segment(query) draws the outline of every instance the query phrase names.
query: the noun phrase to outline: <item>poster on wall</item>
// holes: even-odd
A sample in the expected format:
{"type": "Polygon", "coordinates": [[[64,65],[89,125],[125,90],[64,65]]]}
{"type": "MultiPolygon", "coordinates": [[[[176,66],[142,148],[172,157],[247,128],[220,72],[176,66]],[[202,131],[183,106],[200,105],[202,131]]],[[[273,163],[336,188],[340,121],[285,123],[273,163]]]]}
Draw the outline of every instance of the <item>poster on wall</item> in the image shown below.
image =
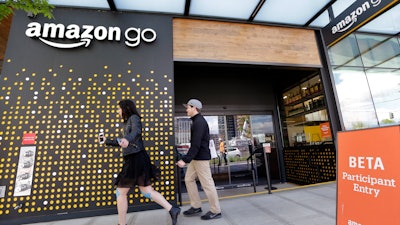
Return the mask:
{"type": "Polygon", "coordinates": [[[36,150],[35,143],[36,137],[36,133],[25,133],[22,138],[22,145],[23,145],[20,149],[19,155],[18,166],[15,183],[14,196],[28,196],[31,194],[32,186],[32,179],[34,174],[34,170],[36,150]]]}
{"type": "Polygon", "coordinates": [[[400,216],[398,212],[400,205],[399,175],[400,165],[398,161],[400,157],[400,126],[394,126],[392,127],[387,127],[341,132],[338,133],[338,144],[337,207],[337,225],[346,225],[350,224],[365,225],[388,224],[400,224],[400,216]]]}
{"type": "Polygon", "coordinates": [[[34,162],[35,158],[36,148],[35,146],[24,146],[20,148],[20,156],[19,158],[17,174],[15,184],[14,196],[27,196],[31,194],[32,180],[33,175],[34,171],[34,162]]]}

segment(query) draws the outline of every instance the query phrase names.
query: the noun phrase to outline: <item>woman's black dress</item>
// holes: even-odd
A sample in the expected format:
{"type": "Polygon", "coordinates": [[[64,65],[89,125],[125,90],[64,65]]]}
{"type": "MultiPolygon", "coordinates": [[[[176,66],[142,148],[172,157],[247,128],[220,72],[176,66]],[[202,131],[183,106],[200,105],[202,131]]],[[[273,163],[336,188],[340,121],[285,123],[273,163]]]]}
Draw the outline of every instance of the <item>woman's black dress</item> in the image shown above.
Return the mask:
{"type": "Polygon", "coordinates": [[[129,188],[137,186],[146,186],[151,185],[152,182],[158,179],[160,175],[160,171],[155,165],[151,163],[150,158],[145,150],[124,156],[123,160],[124,160],[122,168],[115,181],[114,184],[119,187],[129,187],[129,188]]]}

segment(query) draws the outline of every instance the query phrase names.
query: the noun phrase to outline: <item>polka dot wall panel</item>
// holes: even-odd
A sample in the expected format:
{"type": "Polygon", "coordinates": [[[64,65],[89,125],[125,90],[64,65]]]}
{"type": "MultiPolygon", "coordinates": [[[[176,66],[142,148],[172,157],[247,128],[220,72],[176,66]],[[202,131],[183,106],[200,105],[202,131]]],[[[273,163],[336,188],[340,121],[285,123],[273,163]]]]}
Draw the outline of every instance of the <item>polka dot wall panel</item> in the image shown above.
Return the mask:
{"type": "MultiPolygon", "coordinates": [[[[11,36],[18,35],[19,28],[11,29],[9,43],[0,78],[0,109],[0,220],[14,219],[18,217],[27,217],[116,208],[115,188],[113,184],[122,164],[121,148],[105,146],[98,143],[98,134],[103,131],[108,138],[116,138],[121,136],[122,122],[117,113],[118,101],[122,99],[130,99],[135,102],[142,117],[144,142],[151,161],[162,170],[161,178],[152,185],[171,202],[176,202],[173,124],[173,85],[172,62],[170,57],[164,57],[165,53],[159,54],[160,44],[133,50],[126,46],[116,47],[107,42],[103,50],[102,43],[96,43],[91,49],[66,51],[43,45],[36,40],[29,40],[24,46],[27,52],[13,51],[13,46],[23,43],[20,38],[13,41],[11,36]],[[37,48],[41,51],[32,60],[26,59],[30,48],[37,48]],[[95,58],[100,54],[105,54],[101,59],[95,58]]],[[[130,192],[129,203],[136,207],[150,206],[154,204],[151,200],[144,198],[136,188],[130,192]]],[[[22,26],[24,18],[16,22],[12,26],[22,26]]]]}

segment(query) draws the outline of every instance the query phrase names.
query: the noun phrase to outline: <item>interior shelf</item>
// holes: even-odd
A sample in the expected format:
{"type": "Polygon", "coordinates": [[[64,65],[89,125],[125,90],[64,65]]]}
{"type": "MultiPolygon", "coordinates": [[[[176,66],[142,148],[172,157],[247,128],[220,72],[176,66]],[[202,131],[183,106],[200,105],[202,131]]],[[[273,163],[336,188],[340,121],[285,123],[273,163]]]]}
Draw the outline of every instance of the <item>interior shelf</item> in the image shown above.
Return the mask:
{"type": "Polygon", "coordinates": [[[285,146],[298,146],[311,145],[325,141],[330,138],[321,130],[326,130],[326,126],[330,127],[326,108],[324,92],[323,93],[322,84],[320,80],[319,75],[315,75],[304,80],[298,83],[291,88],[283,92],[281,106],[282,104],[282,125],[284,132],[285,146]]]}

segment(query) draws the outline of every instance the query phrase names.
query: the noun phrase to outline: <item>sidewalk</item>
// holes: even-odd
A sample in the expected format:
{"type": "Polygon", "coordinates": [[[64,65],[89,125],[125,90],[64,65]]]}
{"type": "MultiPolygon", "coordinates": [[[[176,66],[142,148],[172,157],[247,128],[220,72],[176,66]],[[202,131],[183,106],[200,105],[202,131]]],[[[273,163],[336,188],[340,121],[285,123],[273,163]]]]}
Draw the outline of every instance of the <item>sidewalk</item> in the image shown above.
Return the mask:
{"type": "MultiPolygon", "coordinates": [[[[292,187],[279,187],[270,194],[265,190],[254,192],[249,191],[249,194],[244,194],[233,196],[224,196],[227,192],[233,190],[219,190],[222,213],[222,218],[206,221],[200,219],[200,216],[186,217],[181,213],[178,219],[178,225],[240,225],[246,224],[253,225],[336,225],[336,182],[328,182],[326,183],[313,185],[292,187]]],[[[163,209],[157,209],[147,211],[128,213],[127,221],[129,225],[167,225],[171,224],[171,220],[167,211],[163,209]]],[[[102,216],[40,223],[34,223],[30,225],[117,225],[117,215],[102,216]]],[[[182,212],[190,207],[187,201],[187,196],[183,196],[183,201],[182,212]]],[[[208,211],[209,205],[205,200],[203,207],[203,214],[208,211]]]]}

